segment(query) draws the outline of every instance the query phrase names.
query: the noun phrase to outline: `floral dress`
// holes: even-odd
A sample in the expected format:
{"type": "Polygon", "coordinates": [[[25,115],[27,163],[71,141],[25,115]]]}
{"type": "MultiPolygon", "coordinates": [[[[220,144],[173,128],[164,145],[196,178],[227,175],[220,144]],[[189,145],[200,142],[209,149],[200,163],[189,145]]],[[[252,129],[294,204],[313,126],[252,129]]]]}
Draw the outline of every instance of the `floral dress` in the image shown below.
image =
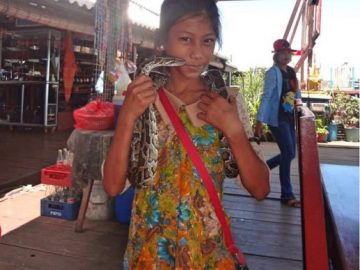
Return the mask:
{"type": "MultiPolygon", "coordinates": [[[[222,269],[235,269],[234,262],[225,244],[221,228],[208,195],[207,191],[181,142],[169,122],[163,120],[166,116],[159,120],[160,149],[157,171],[151,184],[136,190],[132,211],[132,218],[129,231],[129,237],[123,265],[124,269],[139,269],[143,270],[152,269],[222,269]]],[[[215,128],[206,123],[200,126],[194,126],[184,105],[178,107],[177,110],[187,132],[190,136],[211,176],[220,197],[224,178],[224,165],[221,157],[219,135],[215,128]]]]}

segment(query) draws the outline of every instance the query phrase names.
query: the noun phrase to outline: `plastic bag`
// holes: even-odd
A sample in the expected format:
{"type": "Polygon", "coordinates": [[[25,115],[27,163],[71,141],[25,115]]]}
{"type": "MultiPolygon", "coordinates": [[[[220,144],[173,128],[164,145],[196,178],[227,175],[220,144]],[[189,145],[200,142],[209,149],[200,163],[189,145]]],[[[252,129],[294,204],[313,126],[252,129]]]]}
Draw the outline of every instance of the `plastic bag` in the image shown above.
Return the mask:
{"type": "Polygon", "coordinates": [[[118,77],[115,83],[115,87],[116,95],[122,96],[124,92],[125,91],[126,91],[128,85],[131,81],[131,80],[128,73],[126,69],[123,61],[117,65],[117,71],[118,77]]]}
{"type": "Polygon", "coordinates": [[[114,126],[114,105],[109,102],[97,100],[90,102],[84,106],[74,111],[73,114],[75,122],[75,128],[87,130],[103,130],[112,129],[114,126]]]}

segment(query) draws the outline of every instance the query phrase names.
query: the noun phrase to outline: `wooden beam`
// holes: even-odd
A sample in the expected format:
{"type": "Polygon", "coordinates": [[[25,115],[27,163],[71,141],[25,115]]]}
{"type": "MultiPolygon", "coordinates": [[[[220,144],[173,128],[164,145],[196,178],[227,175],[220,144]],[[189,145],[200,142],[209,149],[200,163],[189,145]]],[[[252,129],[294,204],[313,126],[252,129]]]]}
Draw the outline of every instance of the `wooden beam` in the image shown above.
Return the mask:
{"type": "Polygon", "coordinates": [[[285,39],[287,39],[291,28],[295,17],[298,10],[300,4],[302,0],[297,0],[294,7],[291,15],[287,26],[283,37],[285,39]]]}
{"type": "Polygon", "coordinates": [[[329,263],[327,249],[324,200],[321,182],[320,169],[314,118],[313,113],[306,107],[302,107],[301,115],[298,118],[298,136],[299,142],[298,146],[300,181],[301,190],[302,212],[303,243],[304,269],[310,270],[329,269],[329,263]]]}

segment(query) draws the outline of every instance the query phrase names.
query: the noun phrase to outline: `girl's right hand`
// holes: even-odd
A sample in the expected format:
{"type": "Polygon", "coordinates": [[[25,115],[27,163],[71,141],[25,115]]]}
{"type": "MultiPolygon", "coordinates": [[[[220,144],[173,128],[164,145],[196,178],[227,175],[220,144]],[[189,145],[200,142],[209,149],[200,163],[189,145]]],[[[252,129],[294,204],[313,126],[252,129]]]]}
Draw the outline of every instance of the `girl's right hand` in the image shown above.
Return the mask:
{"type": "Polygon", "coordinates": [[[150,77],[145,75],[139,75],[128,85],[124,102],[121,108],[121,112],[125,113],[127,118],[132,121],[134,121],[148,108],[150,104],[154,103],[156,98],[156,90],[150,77]]]}

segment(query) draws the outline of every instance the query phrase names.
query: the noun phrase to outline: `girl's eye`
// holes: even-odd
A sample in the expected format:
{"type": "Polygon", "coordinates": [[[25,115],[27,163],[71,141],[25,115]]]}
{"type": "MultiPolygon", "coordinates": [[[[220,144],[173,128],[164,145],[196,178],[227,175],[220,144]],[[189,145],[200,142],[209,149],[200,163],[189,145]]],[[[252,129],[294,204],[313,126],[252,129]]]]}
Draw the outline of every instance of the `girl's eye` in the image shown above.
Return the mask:
{"type": "Polygon", "coordinates": [[[206,45],[213,45],[215,43],[215,39],[213,38],[208,38],[210,39],[205,39],[204,42],[206,45]]]}
{"type": "Polygon", "coordinates": [[[180,40],[184,42],[189,42],[191,40],[190,37],[180,37],[180,40]]]}

